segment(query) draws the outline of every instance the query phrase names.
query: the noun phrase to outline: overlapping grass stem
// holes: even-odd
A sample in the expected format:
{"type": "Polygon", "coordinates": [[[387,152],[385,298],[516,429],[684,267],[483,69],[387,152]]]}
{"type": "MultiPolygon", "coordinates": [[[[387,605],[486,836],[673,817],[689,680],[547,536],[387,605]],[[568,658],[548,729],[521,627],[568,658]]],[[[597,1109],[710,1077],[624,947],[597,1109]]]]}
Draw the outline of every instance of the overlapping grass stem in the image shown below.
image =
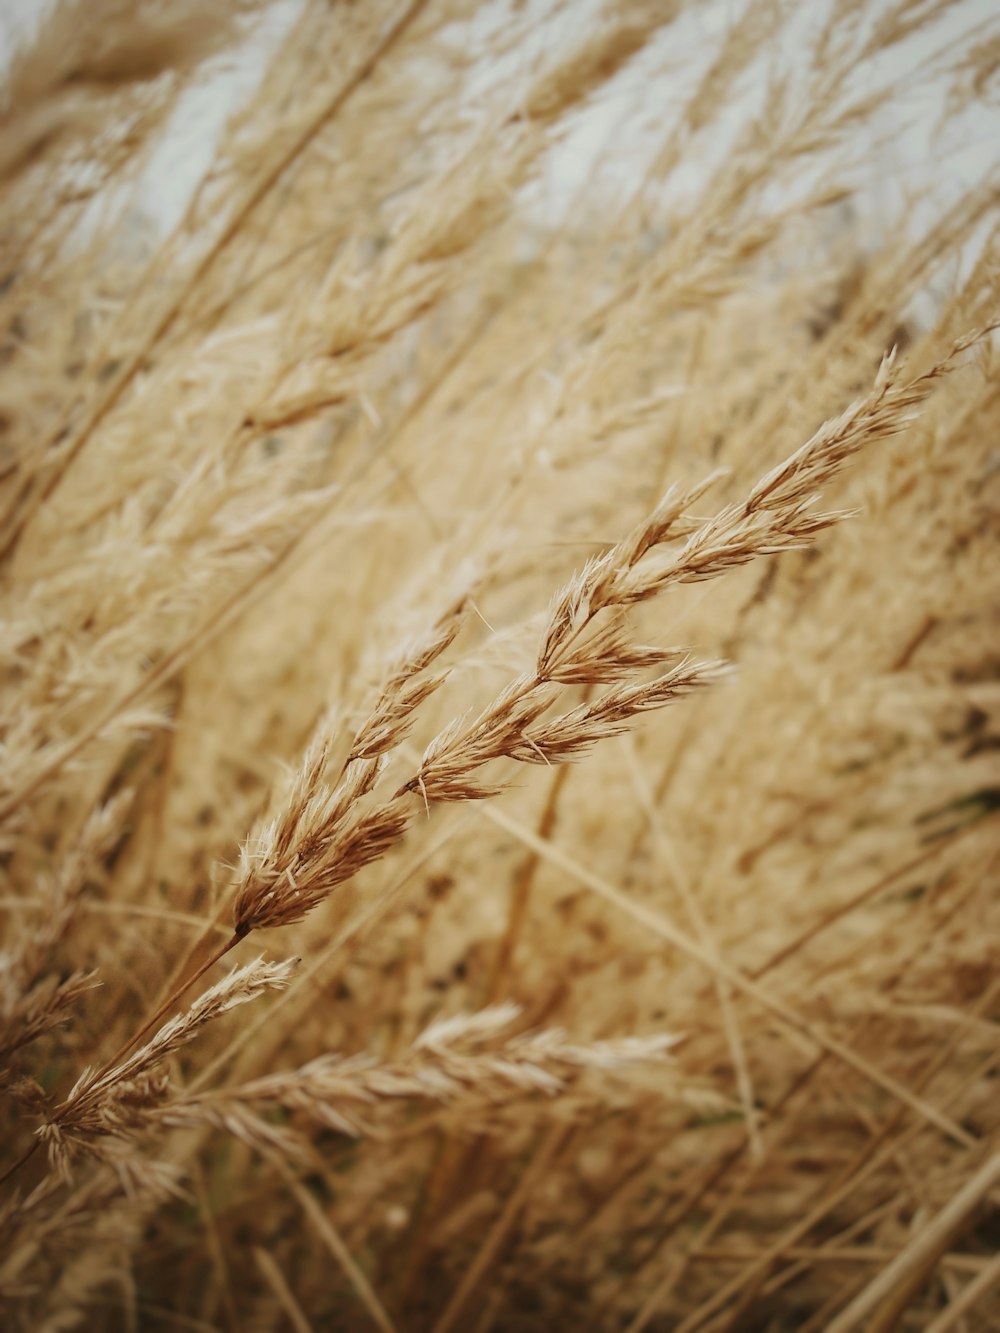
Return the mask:
{"type": "Polygon", "coordinates": [[[1000,706],[997,693],[1000,160],[968,170],[956,146],[995,139],[997,24],[971,1],[831,0],[820,5],[404,1],[355,5],[98,1],[59,0],[10,56],[0,106],[0,874],[0,1321],[4,1328],[398,1330],[979,1330],[1000,1322],[1000,1270],[993,1255],[998,1181],[1000,706]],[[206,146],[212,105],[235,69],[247,77],[191,194],[163,193],[166,158],[191,107],[206,146]],[[892,155],[892,127],[924,116],[924,149],[892,155]]]}

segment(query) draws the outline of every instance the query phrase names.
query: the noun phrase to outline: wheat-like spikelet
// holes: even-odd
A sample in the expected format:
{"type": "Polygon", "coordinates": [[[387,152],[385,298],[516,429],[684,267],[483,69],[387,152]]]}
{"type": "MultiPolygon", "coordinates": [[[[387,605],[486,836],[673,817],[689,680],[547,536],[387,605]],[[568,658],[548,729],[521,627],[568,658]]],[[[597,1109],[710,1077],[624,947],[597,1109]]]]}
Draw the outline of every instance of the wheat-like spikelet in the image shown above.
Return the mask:
{"type": "Polygon", "coordinates": [[[352,5],[57,0],[0,77],[0,692],[0,1323],[7,1328],[475,1329],[669,1329],[986,1328],[1000,1318],[993,1246],[997,1049],[997,390],[996,24],[974,0],[746,0],[539,0],[531,4],[388,0],[352,5]],[[250,931],[275,927],[301,966],[238,957],[250,931]]]}
{"type": "Polygon", "coordinates": [[[658,1062],[679,1038],[663,1035],[581,1044],[570,1043],[563,1032],[553,1030],[504,1038],[503,1033],[518,1016],[518,1008],[510,1004],[437,1022],[418,1036],[406,1058],[385,1064],[368,1055],[349,1057],[326,1054],[296,1069],[204,1095],[181,1096],[167,1100],[153,1112],[152,1120],[174,1129],[209,1125],[235,1135],[253,1147],[301,1154],[302,1146],[295,1133],[263,1117],[267,1110],[277,1108],[312,1119],[338,1133],[354,1136],[366,1133],[369,1119],[382,1106],[397,1102],[438,1102],[456,1106],[467,1116],[478,1106],[490,1112],[540,1093],[553,1099],[566,1091],[586,1071],[621,1071],[650,1062],[658,1062]]]}
{"type": "Polygon", "coordinates": [[[38,1131],[39,1139],[47,1148],[52,1169],[68,1180],[71,1157],[82,1148],[95,1156],[111,1159],[122,1172],[135,1157],[127,1145],[109,1144],[108,1140],[124,1140],[144,1126],[148,1111],[164,1097],[168,1079],[162,1068],[164,1062],[196,1037],[202,1029],[233,1008],[248,1003],[267,991],[287,987],[298,960],[270,964],[259,958],[231,972],[228,977],[208,988],[186,1011],[167,1021],[149,1040],[120,1061],[100,1070],[84,1070],[51,1118],[38,1131]]]}
{"type": "MultiPolygon", "coordinates": [[[[871,392],[819,429],[809,441],[754,486],[743,504],[733,504],[693,526],[689,511],[712,481],[685,492],[673,491],[624,539],[582,570],[555,598],[541,639],[535,669],[516,678],[471,723],[458,717],[427,746],[418,770],[389,800],[365,808],[361,803],[374,792],[382,771],[380,762],[367,756],[373,742],[353,741],[350,759],[360,759],[332,791],[321,784],[329,740],[322,735],[306,756],[286,808],[242,848],[233,919],[236,935],[297,922],[343,883],[380,858],[401,840],[410,824],[414,794],[428,803],[488,799],[505,785],[484,783],[477,775],[484,766],[505,758],[525,763],[560,764],[580,758],[598,741],[620,734],[639,716],[719,679],[723,664],[684,659],[650,682],[624,683],[638,671],[680,655],[676,652],[632,644],[623,622],[586,636],[596,617],[651,599],[673,585],[712,579],[759,556],[801,547],[845,515],[814,510],[815,494],[859,448],[900,431],[955,357],[975,340],[971,337],[919,379],[897,382],[892,355],[884,358],[871,392]],[[611,684],[614,689],[550,719],[561,686],[611,684]],[[670,561],[658,566],[644,560],[678,532],[690,532],[670,561]]],[[[379,755],[401,743],[413,710],[444,682],[443,674],[419,681],[412,678],[447,647],[458,627],[456,620],[434,635],[411,662],[407,688],[396,671],[360,736],[377,736],[379,755]]]]}

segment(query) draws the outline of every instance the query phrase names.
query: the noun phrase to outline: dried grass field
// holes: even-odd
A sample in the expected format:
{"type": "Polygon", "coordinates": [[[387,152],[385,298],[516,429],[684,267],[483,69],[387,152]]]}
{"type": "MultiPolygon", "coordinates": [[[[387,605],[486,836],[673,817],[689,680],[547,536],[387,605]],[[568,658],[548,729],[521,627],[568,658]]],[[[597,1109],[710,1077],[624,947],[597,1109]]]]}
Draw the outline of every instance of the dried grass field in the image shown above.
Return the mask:
{"type": "Polygon", "coordinates": [[[8,56],[0,119],[0,1324],[14,1333],[98,1330],[788,1333],[1000,1330],[1000,171],[967,163],[1000,122],[1000,23],[992,6],[948,0],[698,3],[694,0],[219,0],[57,0],[8,56]],[[257,73],[210,134],[202,91],[256,42],[257,73]],[[169,151],[183,106],[192,107],[197,173],[169,151]],[[901,152],[923,89],[934,90],[920,150],[901,152]]]}

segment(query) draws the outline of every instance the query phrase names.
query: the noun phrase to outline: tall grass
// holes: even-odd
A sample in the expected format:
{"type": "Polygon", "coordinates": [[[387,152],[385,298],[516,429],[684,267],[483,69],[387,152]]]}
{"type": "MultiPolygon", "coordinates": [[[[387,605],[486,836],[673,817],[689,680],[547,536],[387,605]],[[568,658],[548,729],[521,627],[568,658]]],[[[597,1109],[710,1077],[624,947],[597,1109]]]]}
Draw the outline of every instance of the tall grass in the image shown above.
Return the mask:
{"type": "Polygon", "coordinates": [[[998,175],[947,171],[948,156],[996,122],[998,25],[973,4],[839,1],[817,8],[754,0],[737,11],[678,3],[262,5],[87,5],[99,42],[81,33],[81,5],[62,0],[10,61],[0,131],[0,528],[2,615],[0,1066],[0,1297],[10,1329],[790,1330],[986,1329],[1000,1318],[996,1233],[1000,1125],[998,553],[998,175]],[[171,222],[161,156],[198,89],[283,20],[260,86],[226,123],[205,176],[171,222]],[[884,138],[913,108],[916,89],[938,113],[918,163],[884,138]]]}

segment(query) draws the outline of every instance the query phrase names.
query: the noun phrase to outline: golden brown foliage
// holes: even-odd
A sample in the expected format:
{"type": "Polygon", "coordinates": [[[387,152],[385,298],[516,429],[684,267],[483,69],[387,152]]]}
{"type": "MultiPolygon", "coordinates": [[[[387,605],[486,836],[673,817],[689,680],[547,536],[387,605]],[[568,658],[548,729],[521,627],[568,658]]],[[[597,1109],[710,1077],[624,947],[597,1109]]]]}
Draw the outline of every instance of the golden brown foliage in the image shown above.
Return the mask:
{"type": "Polygon", "coordinates": [[[0,133],[0,579],[0,845],[4,930],[0,964],[0,1300],[10,1329],[127,1328],[324,1329],[987,1329],[1000,1315],[995,1243],[1000,1136],[998,491],[1000,222],[996,173],[936,191],[926,170],[872,212],[873,142],[921,86],[941,114],[934,144],[991,122],[998,30],[963,3],[752,0],[724,26],[720,7],[673,3],[305,3],[298,7],[102,2],[98,39],[83,41],[77,0],[63,0],[9,65],[0,133]],[[253,96],[231,116],[175,227],[155,222],[159,138],[224,53],[283,17],[287,27],[253,96]]]}

